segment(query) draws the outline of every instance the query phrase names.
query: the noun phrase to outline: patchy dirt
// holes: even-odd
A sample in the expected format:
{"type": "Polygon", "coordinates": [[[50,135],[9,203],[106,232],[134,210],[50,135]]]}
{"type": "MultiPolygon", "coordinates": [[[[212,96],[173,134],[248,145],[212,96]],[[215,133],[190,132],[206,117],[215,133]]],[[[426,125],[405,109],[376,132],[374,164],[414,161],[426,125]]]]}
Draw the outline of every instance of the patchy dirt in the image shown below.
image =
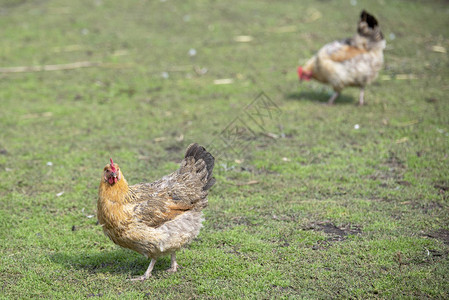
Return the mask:
{"type": "Polygon", "coordinates": [[[278,246],[281,247],[289,247],[290,245],[290,244],[287,239],[284,238],[280,238],[277,242],[278,246]]]}
{"type": "Polygon", "coordinates": [[[360,227],[349,224],[344,226],[338,227],[333,224],[329,222],[319,222],[315,223],[310,223],[306,230],[322,231],[328,236],[327,240],[319,241],[311,248],[315,250],[324,249],[333,244],[331,243],[344,241],[348,235],[354,235],[361,234],[361,230],[360,227]]]}
{"type": "Polygon", "coordinates": [[[389,153],[389,157],[386,162],[386,164],[392,167],[397,168],[403,169],[407,167],[406,166],[403,160],[400,159],[394,152],[390,151],[389,153]]]}
{"type": "Polygon", "coordinates": [[[425,214],[429,214],[434,213],[438,211],[443,209],[443,205],[437,202],[433,201],[426,203],[421,203],[416,201],[411,203],[413,209],[419,209],[425,214]]]}
{"type": "Polygon", "coordinates": [[[94,294],[92,293],[85,296],[88,298],[93,297],[102,297],[103,295],[103,293],[94,294]]]}
{"type": "Polygon", "coordinates": [[[441,228],[440,230],[434,231],[430,233],[425,234],[425,236],[436,239],[441,240],[444,244],[449,245],[449,230],[441,228]]]}
{"type": "Polygon", "coordinates": [[[413,185],[409,182],[405,180],[400,180],[396,181],[397,184],[405,186],[409,186],[413,185]]]}
{"type": "Polygon", "coordinates": [[[387,160],[381,163],[381,166],[388,167],[388,171],[380,170],[371,175],[367,177],[374,180],[381,180],[382,182],[379,186],[386,188],[389,186],[388,181],[393,179],[397,184],[410,187],[411,183],[403,179],[403,174],[407,167],[404,161],[401,160],[395,153],[390,151],[389,156],[387,160]]]}
{"type": "Polygon", "coordinates": [[[445,182],[436,182],[438,183],[434,184],[434,188],[438,190],[439,194],[443,195],[443,198],[446,199],[449,197],[449,183],[445,182]]]}
{"type": "Polygon", "coordinates": [[[427,255],[425,262],[431,263],[434,262],[438,262],[442,259],[446,259],[449,253],[449,251],[441,251],[433,249],[425,249],[426,253],[426,257],[427,255]]]}

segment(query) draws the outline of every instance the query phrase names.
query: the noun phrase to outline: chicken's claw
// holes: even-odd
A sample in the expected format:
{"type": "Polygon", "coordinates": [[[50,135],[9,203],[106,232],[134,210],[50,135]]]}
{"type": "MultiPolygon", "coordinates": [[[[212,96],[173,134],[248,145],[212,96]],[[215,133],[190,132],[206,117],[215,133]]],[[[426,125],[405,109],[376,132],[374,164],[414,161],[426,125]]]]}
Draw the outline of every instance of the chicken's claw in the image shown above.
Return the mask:
{"type": "Polygon", "coordinates": [[[173,272],[171,273],[177,272],[178,267],[180,267],[180,266],[176,261],[176,255],[177,254],[173,253],[171,255],[171,264],[170,268],[165,271],[169,272],[173,272]]]}
{"type": "Polygon", "coordinates": [[[148,278],[152,276],[151,275],[147,276],[143,275],[141,276],[129,279],[129,281],[143,281],[147,279],[150,279],[148,278]]]}
{"type": "Polygon", "coordinates": [[[156,259],[152,259],[149,265],[149,266],[146,271],[143,275],[135,278],[130,279],[130,281],[143,281],[149,279],[151,277],[151,273],[153,269],[156,262],[156,259]]]}

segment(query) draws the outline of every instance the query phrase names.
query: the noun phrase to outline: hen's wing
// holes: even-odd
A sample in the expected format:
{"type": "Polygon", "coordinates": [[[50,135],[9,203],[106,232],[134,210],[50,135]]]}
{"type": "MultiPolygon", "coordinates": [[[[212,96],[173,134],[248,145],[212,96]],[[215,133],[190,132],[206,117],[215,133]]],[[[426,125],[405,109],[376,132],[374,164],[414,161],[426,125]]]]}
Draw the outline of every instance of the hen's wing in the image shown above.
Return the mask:
{"type": "Polygon", "coordinates": [[[363,54],[368,51],[364,48],[357,47],[354,43],[354,39],[352,38],[338,41],[335,41],[324,46],[323,49],[328,56],[329,59],[335,62],[342,62],[353,58],[359,55],[363,54]]]}
{"type": "Polygon", "coordinates": [[[191,206],[184,205],[184,203],[176,202],[171,196],[169,191],[165,188],[163,188],[164,183],[160,180],[151,184],[137,184],[130,187],[130,201],[127,206],[131,211],[133,218],[144,223],[148,226],[153,227],[158,227],[166,222],[171,220],[183,212],[192,208],[191,206]]]}
{"type": "Polygon", "coordinates": [[[138,184],[130,187],[130,201],[133,206],[133,215],[149,226],[154,227],[158,227],[185,212],[191,210],[200,210],[207,206],[207,200],[208,190],[215,182],[212,173],[214,162],[214,157],[202,147],[192,143],[188,148],[185,157],[177,171],[151,184],[138,184]]]}

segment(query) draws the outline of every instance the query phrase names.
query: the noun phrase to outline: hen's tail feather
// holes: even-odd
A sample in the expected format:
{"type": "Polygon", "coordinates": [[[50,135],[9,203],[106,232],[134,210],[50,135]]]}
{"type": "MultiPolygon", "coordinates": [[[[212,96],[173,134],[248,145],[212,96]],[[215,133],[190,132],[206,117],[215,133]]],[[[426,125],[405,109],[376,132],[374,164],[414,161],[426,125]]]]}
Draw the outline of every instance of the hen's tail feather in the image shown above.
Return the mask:
{"type": "Polygon", "coordinates": [[[378,22],[376,18],[375,17],[364,10],[361,12],[360,21],[366,22],[370,28],[374,29],[376,25],[377,26],[378,26],[378,22]]]}
{"type": "Polygon", "coordinates": [[[212,177],[212,174],[214,166],[214,158],[209,152],[208,153],[204,147],[200,146],[196,143],[189,145],[186,151],[185,158],[192,157],[195,159],[195,162],[201,159],[205,162],[207,171],[207,182],[203,188],[203,190],[207,190],[212,187],[215,183],[216,182],[215,178],[212,177]]]}
{"type": "Polygon", "coordinates": [[[361,35],[365,37],[367,37],[374,41],[379,41],[383,40],[383,35],[381,31],[377,20],[374,16],[363,10],[360,16],[360,20],[358,25],[357,32],[361,35]]]}
{"type": "Polygon", "coordinates": [[[206,184],[203,188],[203,190],[207,190],[211,188],[215,183],[216,181],[214,177],[213,177],[209,179],[206,184]]]}

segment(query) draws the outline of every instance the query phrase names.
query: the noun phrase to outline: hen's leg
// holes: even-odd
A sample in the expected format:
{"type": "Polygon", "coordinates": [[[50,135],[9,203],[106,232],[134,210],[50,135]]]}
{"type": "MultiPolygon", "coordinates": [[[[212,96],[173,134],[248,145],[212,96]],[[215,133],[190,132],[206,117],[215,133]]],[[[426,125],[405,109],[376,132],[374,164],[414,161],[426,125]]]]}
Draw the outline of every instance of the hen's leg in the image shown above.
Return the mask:
{"type": "Polygon", "coordinates": [[[176,261],[176,255],[174,251],[172,254],[171,252],[171,267],[168,269],[166,270],[169,272],[176,272],[178,267],[179,267],[179,266],[176,261]]]}
{"type": "Polygon", "coordinates": [[[360,106],[364,105],[364,88],[363,86],[360,90],[359,100],[359,104],[360,106]]]}
{"type": "Polygon", "coordinates": [[[339,92],[334,92],[334,94],[330,97],[328,101],[328,105],[333,105],[336,98],[338,98],[340,94],[339,92]]]}
{"type": "Polygon", "coordinates": [[[156,262],[156,259],[152,259],[149,265],[149,266],[144,274],[145,275],[140,276],[136,278],[131,279],[131,281],[142,281],[148,279],[151,275],[151,273],[153,269],[156,262]]]}

